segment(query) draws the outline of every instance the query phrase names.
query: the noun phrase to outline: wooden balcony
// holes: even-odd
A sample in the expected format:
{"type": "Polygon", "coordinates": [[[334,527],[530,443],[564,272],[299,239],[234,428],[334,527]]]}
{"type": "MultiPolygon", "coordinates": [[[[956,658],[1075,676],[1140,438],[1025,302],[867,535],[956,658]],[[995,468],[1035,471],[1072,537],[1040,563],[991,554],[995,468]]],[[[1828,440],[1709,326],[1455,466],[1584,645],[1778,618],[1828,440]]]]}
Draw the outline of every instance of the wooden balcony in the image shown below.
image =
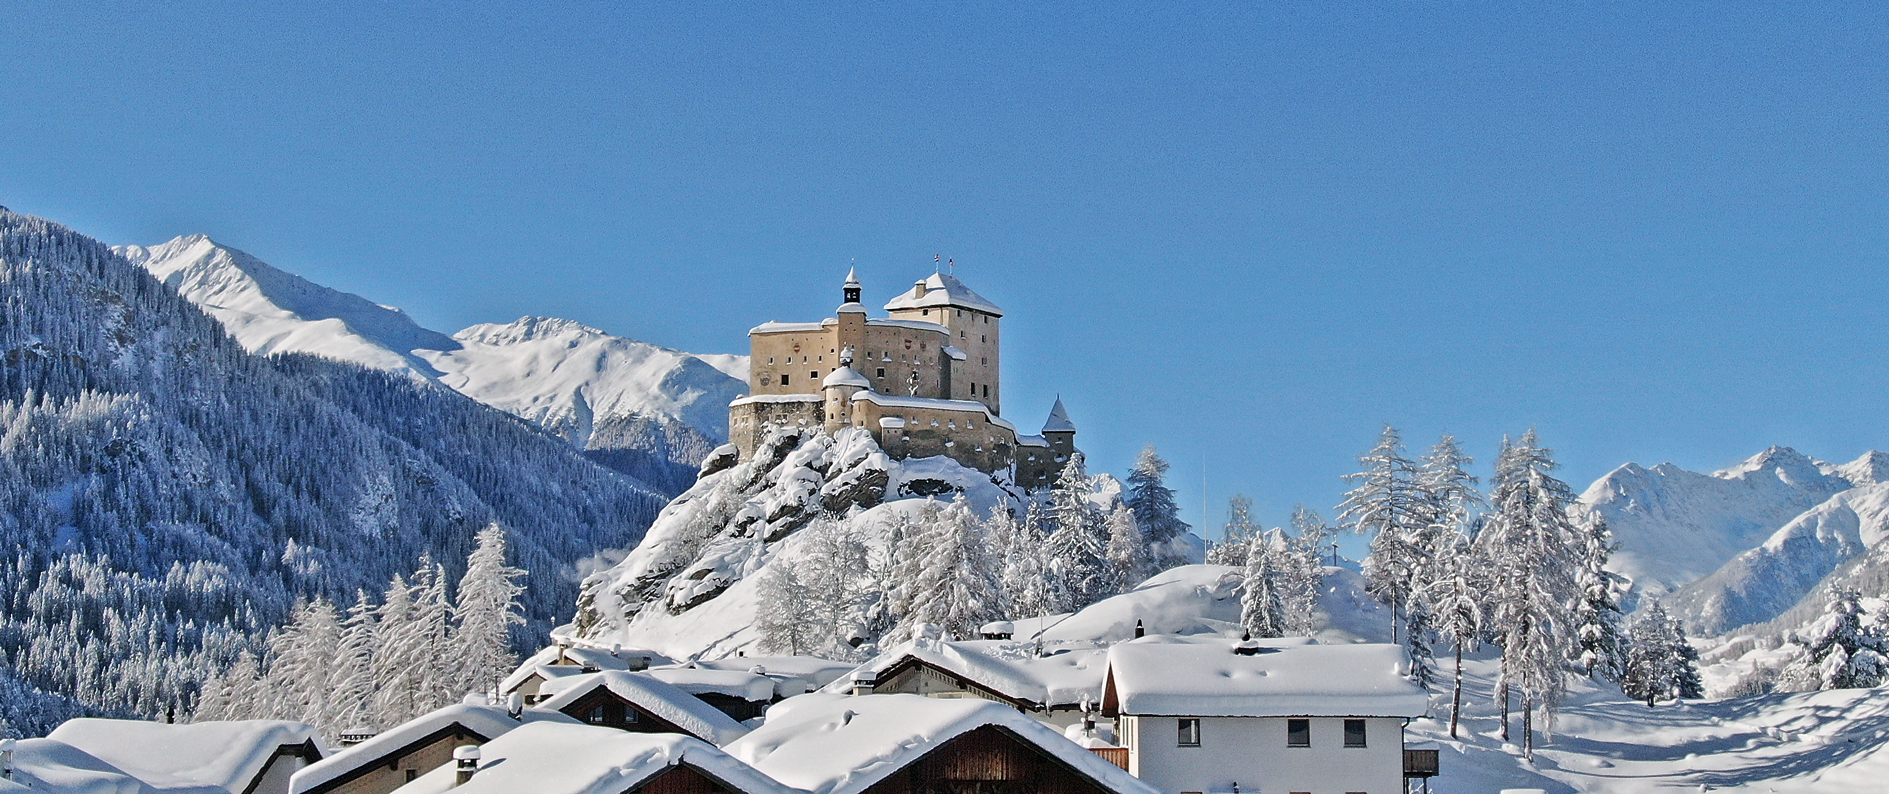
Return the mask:
{"type": "Polygon", "coordinates": [[[1095,747],[1090,750],[1097,755],[1126,771],[1129,765],[1129,749],[1125,747],[1095,747]]]}
{"type": "Polygon", "coordinates": [[[1403,777],[1408,778],[1416,778],[1425,779],[1439,775],[1439,751],[1435,749],[1404,749],[1403,754],[1403,777]]]}

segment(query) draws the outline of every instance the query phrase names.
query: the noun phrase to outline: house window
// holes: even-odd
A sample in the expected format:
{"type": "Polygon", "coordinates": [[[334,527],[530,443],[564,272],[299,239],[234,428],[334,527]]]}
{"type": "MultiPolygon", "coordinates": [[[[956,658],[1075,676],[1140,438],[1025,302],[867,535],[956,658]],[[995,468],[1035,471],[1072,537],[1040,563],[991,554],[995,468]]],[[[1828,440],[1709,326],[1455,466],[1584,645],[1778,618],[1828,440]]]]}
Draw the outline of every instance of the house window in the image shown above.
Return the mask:
{"type": "Polygon", "coordinates": [[[1309,719],[1301,718],[1296,718],[1287,720],[1287,747],[1300,748],[1310,747],[1310,736],[1309,719]]]}
{"type": "Polygon", "coordinates": [[[605,721],[605,711],[603,705],[599,705],[586,712],[586,721],[592,724],[603,724],[605,721]]]}
{"type": "Polygon", "coordinates": [[[1344,724],[1344,747],[1349,748],[1363,748],[1367,747],[1366,736],[1366,721],[1362,719],[1345,719],[1344,724]]]}
{"type": "Polygon", "coordinates": [[[1200,730],[1200,720],[1196,718],[1183,718],[1178,721],[1179,726],[1177,747],[1201,747],[1200,730]]]}
{"type": "Polygon", "coordinates": [[[781,385],[786,386],[790,384],[790,376],[785,373],[781,373],[781,385]]]}

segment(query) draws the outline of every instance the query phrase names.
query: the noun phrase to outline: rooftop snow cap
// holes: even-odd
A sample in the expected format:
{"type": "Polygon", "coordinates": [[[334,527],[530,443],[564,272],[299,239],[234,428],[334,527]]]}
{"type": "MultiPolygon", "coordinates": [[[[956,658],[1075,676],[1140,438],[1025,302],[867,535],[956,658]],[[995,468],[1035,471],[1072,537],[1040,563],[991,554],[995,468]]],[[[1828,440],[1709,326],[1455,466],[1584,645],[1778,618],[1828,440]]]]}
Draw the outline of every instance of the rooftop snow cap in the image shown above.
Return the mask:
{"type": "Polygon", "coordinates": [[[849,272],[844,285],[854,287],[860,286],[861,283],[856,275],[856,268],[849,268],[849,272]]]}
{"type": "Polygon", "coordinates": [[[824,378],[822,384],[823,388],[832,388],[838,386],[852,386],[864,389],[871,389],[871,384],[869,380],[849,366],[841,366],[824,378]]]}
{"type": "Polygon", "coordinates": [[[1277,640],[1240,642],[1217,638],[1189,638],[1157,635],[1111,646],[1102,713],[1112,715],[1251,717],[1288,716],[1419,717],[1427,711],[1428,694],[1405,676],[1405,656],[1401,646],[1385,644],[1287,646],[1277,640]]]}
{"type": "Polygon", "coordinates": [[[947,306],[970,309],[1001,317],[1004,313],[997,306],[971,290],[950,274],[937,273],[914,285],[913,289],[889,301],[884,308],[888,311],[947,306]]]}
{"type": "Polygon", "coordinates": [[[1041,432],[1045,433],[1060,432],[1074,433],[1077,429],[1068,416],[1064,405],[1058,396],[1041,432]]]}

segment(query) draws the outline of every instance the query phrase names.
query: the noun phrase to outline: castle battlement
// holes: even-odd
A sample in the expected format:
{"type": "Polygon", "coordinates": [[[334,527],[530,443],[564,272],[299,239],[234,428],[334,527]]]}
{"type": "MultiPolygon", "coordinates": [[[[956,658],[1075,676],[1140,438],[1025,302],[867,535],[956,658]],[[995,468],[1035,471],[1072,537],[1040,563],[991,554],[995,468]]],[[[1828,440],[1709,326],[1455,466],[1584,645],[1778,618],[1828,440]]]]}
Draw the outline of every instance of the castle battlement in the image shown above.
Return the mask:
{"type": "Polygon", "coordinates": [[[750,395],[730,404],[730,435],[745,460],[773,426],[820,427],[830,432],[846,426],[866,428],[889,455],[900,459],[942,455],[989,473],[1015,466],[1017,484],[1031,488],[1051,481],[1073,451],[1074,428],[1059,398],[1040,435],[1019,435],[1014,425],[1001,417],[1000,328],[1003,311],[950,274],[936,273],[885,304],[888,317],[868,318],[856,274],[849,273],[835,317],[818,322],[767,322],[750,329],[750,395]]]}

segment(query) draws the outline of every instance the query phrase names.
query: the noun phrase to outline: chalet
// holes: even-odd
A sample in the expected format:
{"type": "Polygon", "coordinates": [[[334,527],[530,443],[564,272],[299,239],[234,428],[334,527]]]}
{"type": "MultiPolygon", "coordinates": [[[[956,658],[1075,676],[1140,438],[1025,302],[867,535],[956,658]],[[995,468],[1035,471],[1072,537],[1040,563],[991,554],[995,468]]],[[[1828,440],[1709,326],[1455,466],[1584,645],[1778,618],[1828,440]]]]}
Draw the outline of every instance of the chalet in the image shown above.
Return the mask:
{"type": "Polygon", "coordinates": [[[701,698],[648,673],[609,671],[560,680],[549,686],[549,695],[533,709],[559,712],[585,724],[608,727],[631,732],[685,734],[718,746],[726,744],[747,733],[748,729],[701,698]]]}
{"type": "Polygon", "coordinates": [[[1053,647],[1040,652],[1034,643],[1007,641],[943,641],[920,638],[900,645],[858,668],[848,680],[828,686],[827,691],[860,694],[913,694],[936,698],[978,698],[1004,703],[1044,722],[1063,728],[1081,722],[1085,708],[1099,704],[1108,651],[1093,646],[1053,647]]]}
{"type": "Polygon", "coordinates": [[[397,790],[402,794],[516,794],[523,791],[533,794],[796,794],[711,745],[694,738],[678,734],[629,733],[607,728],[538,721],[521,727],[478,748],[466,748],[455,766],[438,768],[397,790]]]}
{"type": "Polygon", "coordinates": [[[652,652],[614,647],[610,649],[597,649],[561,643],[545,647],[524,662],[500,683],[500,692],[505,698],[517,693],[528,706],[544,698],[540,691],[545,682],[571,676],[612,670],[635,671],[649,668],[653,664],[668,664],[670,660],[652,652]]]}
{"type": "Polygon", "coordinates": [[[817,690],[845,676],[857,667],[856,663],[841,662],[810,656],[738,656],[717,660],[697,660],[691,663],[698,668],[714,670],[753,672],[777,680],[776,698],[787,697],[807,691],[817,690]],[[795,681],[804,682],[805,686],[801,687],[795,681]]]}
{"type": "Polygon", "coordinates": [[[560,721],[576,725],[576,720],[554,711],[526,709],[514,716],[502,707],[466,704],[456,704],[436,710],[378,734],[294,773],[290,786],[291,794],[386,794],[440,766],[447,765],[458,747],[482,745],[532,721],[560,721]]]}
{"type": "Polygon", "coordinates": [[[1067,794],[1156,794],[1156,790],[1094,753],[1065,738],[1054,729],[1007,706],[978,698],[940,699],[905,694],[856,696],[816,693],[794,698],[770,708],[766,724],[724,749],[787,787],[824,794],[981,794],[1010,791],[1067,794]]]}
{"type": "Polygon", "coordinates": [[[132,720],[80,718],[66,721],[45,738],[69,747],[155,789],[177,789],[234,794],[289,794],[291,775],[304,766],[321,760],[327,752],[312,726],[294,722],[265,720],[226,721],[191,724],[172,724],[132,720]]]}
{"type": "Polygon", "coordinates": [[[686,665],[655,667],[648,670],[647,675],[669,684],[702,700],[737,721],[761,716],[769,705],[781,697],[805,692],[804,684],[797,691],[781,692],[780,685],[785,682],[752,669],[744,670],[715,669],[691,663],[686,665]]]}
{"type": "Polygon", "coordinates": [[[1222,792],[1355,792],[1393,794],[1405,791],[1404,725],[1427,711],[1428,694],[1406,677],[1407,661],[1402,648],[1392,645],[1319,645],[1290,640],[1255,642],[1213,637],[1151,636],[1113,646],[1109,652],[1102,712],[1116,718],[1116,737],[1128,750],[1128,771],[1161,790],[1183,794],[1222,792]]]}

